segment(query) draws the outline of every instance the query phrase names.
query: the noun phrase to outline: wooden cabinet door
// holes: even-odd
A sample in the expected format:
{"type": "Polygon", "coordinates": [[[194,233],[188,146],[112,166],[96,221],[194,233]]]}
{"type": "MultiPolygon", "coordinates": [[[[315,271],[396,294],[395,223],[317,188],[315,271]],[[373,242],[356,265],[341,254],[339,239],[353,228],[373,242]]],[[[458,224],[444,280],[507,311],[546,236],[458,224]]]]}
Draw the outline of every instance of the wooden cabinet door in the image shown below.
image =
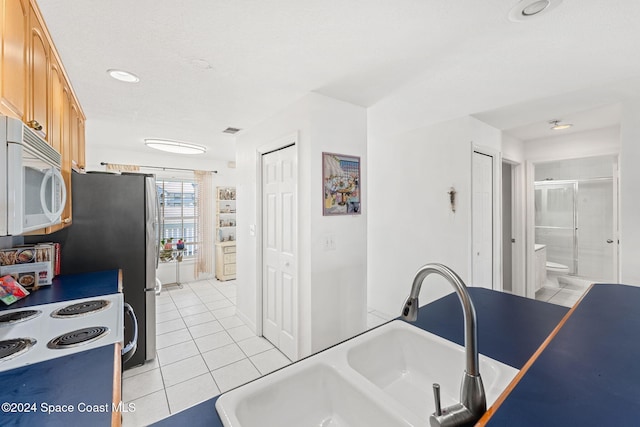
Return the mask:
{"type": "Polygon", "coordinates": [[[76,103],[72,101],[71,103],[70,116],[70,129],[71,161],[71,168],[74,170],[79,171],[85,167],[84,162],[84,119],[76,103]]]}
{"type": "Polygon", "coordinates": [[[49,69],[50,47],[46,35],[35,11],[30,7],[29,29],[28,82],[28,113],[25,122],[28,124],[37,123],[45,134],[45,139],[51,143],[48,133],[50,130],[48,109],[49,103],[49,69]]]}
{"type": "Polygon", "coordinates": [[[50,81],[49,79],[50,87],[48,110],[49,112],[49,122],[48,141],[52,147],[62,154],[64,111],[65,83],[64,75],[60,66],[54,56],[51,56],[49,61],[50,63],[49,71],[50,81]]]}
{"type": "Polygon", "coordinates": [[[62,221],[60,228],[65,227],[71,223],[72,215],[72,203],[71,180],[72,159],[73,155],[72,143],[74,143],[74,135],[77,131],[77,118],[74,118],[72,112],[72,101],[73,97],[69,88],[66,84],[66,79],[63,87],[62,110],[62,144],[61,148],[62,160],[62,167],[61,172],[64,179],[67,195],[65,206],[62,215],[62,221]]]}
{"type": "Polygon", "coordinates": [[[48,140],[52,147],[62,154],[62,168],[61,172],[64,179],[67,192],[67,198],[64,210],[62,216],[62,223],[45,229],[47,234],[58,230],[64,227],[66,223],[70,223],[71,219],[71,166],[70,127],[70,94],[62,69],[55,56],[51,55],[49,72],[51,89],[49,97],[50,101],[49,108],[49,125],[48,140]]]}
{"type": "Polygon", "coordinates": [[[29,17],[29,5],[28,0],[0,0],[0,32],[1,36],[0,55],[0,113],[22,120],[25,116],[26,104],[27,48],[27,40],[29,17]]]}
{"type": "Polygon", "coordinates": [[[83,170],[86,169],[85,139],[85,120],[84,116],[80,113],[78,120],[78,153],[77,157],[78,167],[83,170]]]}

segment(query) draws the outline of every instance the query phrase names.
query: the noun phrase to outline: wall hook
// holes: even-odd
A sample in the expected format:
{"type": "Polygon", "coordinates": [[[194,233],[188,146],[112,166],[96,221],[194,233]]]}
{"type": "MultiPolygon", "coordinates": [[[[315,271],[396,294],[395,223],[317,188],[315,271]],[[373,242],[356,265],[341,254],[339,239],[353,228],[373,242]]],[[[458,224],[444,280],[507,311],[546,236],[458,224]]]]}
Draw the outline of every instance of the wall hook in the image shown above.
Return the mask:
{"type": "Polygon", "coordinates": [[[454,187],[451,187],[449,192],[446,194],[449,194],[449,198],[452,212],[454,212],[454,214],[456,210],[455,201],[456,191],[454,187]]]}

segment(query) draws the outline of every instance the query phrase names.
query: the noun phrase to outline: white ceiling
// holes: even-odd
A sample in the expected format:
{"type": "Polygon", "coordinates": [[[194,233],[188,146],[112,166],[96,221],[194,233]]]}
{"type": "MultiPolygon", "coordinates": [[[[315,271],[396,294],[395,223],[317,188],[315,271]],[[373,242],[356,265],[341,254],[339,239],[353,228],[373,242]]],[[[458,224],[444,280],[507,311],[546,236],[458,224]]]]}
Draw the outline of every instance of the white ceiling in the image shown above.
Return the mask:
{"type": "Polygon", "coordinates": [[[578,132],[582,112],[589,115],[585,123],[595,124],[600,120],[607,125],[619,119],[619,98],[638,93],[635,77],[640,75],[640,57],[638,53],[640,2],[629,0],[606,2],[599,0],[565,0],[553,11],[529,22],[511,23],[506,16],[518,0],[321,0],[192,0],[181,2],[162,0],[37,0],[87,118],[87,147],[98,146],[144,151],[143,137],[157,137],[184,140],[209,146],[209,159],[234,159],[234,137],[220,132],[227,127],[249,128],[312,91],[367,107],[389,100],[406,108],[415,105],[414,115],[427,123],[445,115],[454,117],[471,114],[522,139],[541,138],[540,127],[555,118],[573,122],[578,132]],[[142,82],[132,85],[114,81],[105,72],[112,67],[137,73],[142,82]]]}

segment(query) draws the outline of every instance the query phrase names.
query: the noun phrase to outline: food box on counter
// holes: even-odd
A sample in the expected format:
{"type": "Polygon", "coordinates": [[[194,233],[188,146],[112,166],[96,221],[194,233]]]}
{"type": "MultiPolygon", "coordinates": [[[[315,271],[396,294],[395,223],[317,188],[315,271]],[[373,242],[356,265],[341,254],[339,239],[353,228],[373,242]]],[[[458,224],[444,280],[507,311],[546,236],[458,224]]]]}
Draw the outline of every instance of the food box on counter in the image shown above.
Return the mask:
{"type": "Polygon", "coordinates": [[[47,262],[38,262],[34,263],[20,264],[0,266],[0,276],[10,275],[20,284],[24,287],[30,290],[36,290],[41,286],[50,285],[52,282],[53,275],[51,271],[51,265],[47,262]]]}
{"type": "Polygon", "coordinates": [[[14,277],[8,275],[0,278],[0,298],[7,306],[15,302],[29,294],[29,292],[17,282],[12,278],[14,277]]]}
{"type": "MultiPolygon", "coordinates": [[[[30,246],[23,246],[7,249],[0,250],[0,274],[7,274],[36,272],[38,279],[36,286],[50,285],[56,273],[57,257],[56,244],[50,243],[44,243],[30,246]]],[[[23,281],[28,282],[28,277],[23,281]]]]}

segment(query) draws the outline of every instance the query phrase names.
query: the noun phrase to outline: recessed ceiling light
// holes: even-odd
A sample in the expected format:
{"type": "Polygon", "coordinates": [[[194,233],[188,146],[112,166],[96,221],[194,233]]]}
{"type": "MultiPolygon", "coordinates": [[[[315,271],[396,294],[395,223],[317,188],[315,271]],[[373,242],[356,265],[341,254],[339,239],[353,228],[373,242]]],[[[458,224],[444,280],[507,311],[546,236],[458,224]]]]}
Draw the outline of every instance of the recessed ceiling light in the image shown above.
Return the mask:
{"type": "Polygon", "coordinates": [[[167,152],[182,154],[201,154],[207,151],[206,147],[200,145],[189,143],[177,141],[160,139],[145,139],[145,145],[151,148],[167,152]]]}
{"type": "Polygon", "coordinates": [[[106,70],[110,76],[115,79],[124,82],[131,83],[135,83],[140,81],[139,77],[132,73],[122,70],[112,69],[106,70]]]}
{"type": "Polygon", "coordinates": [[[561,124],[560,121],[562,120],[552,120],[548,123],[552,125],[551,130],[564,130],[569,128],[573,126],[573,124],[567,124],[569,123],[561,124]]]}
{"type": "Polygon", "coordinates": [[[508,15],[509,20],[516,22],[524,21],[548,12],[559,5],[563,0],[522,0],[511,9],[508,15]]]}

